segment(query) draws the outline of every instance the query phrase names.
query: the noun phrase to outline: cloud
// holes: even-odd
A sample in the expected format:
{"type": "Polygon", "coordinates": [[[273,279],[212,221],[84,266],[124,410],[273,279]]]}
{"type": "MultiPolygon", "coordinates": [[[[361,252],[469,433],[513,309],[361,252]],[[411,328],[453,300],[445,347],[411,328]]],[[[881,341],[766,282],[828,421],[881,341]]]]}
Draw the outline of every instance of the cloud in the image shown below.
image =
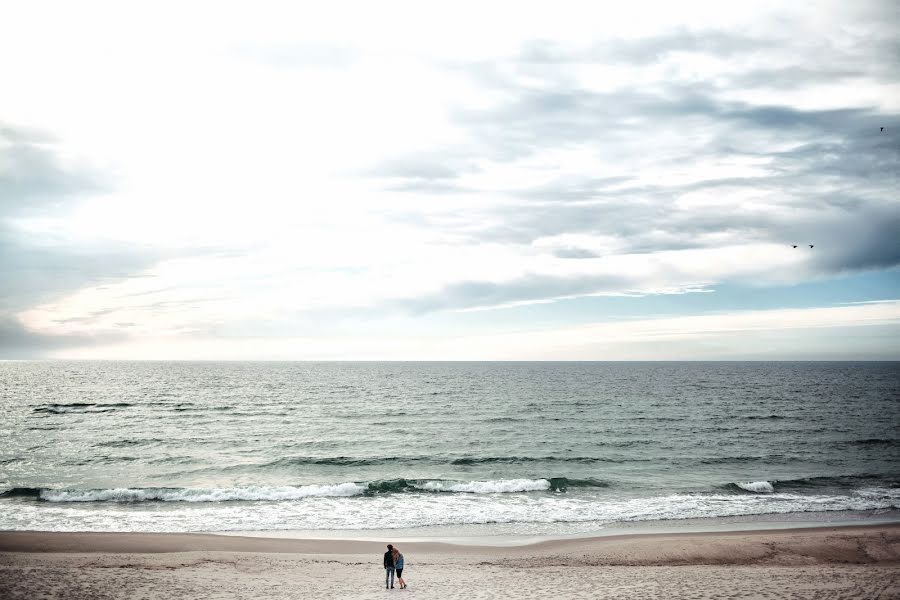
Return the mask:
{"type": "Polygon", "coordinates": [[[242,56],[277,67],[293,69],[302,68],[322,68],[339,69],[349,67],[359,59],[358,52],[351,47],[319,43],[309,43],[295,42],[290,43],[259,45],[245,45],[238,48],[237,53],[242,56]]]}
{"type": "Polygon", "coordinates": [[[508,306],[514,304],[570,297],[606,291],[611,292],[620,291],[632,283],[627,277],[611,275],[571,278],[542,275],[528,275],[506,282],[480,281],[465,281],[448,285],[432,294],[400,301],[397,304],[404,309],[418,314],[441,310],[455,310],[488,307],[508,306]]]}
{"type": "Polygon", "coordinates": [[[14,215],[30,213],[58,202],[60,197],[103,189],[98,177],[84,169],[74,169],[66,166],[53,149],[54,139],[44,132],[0,123],[0,219],[14,215]]]}
{"type": "Polygon", "coordinates": [[[666,134],[675,130],[685,133],[685,155],[672,158],[683,159],[696,149],[705,154],[727,151],[758,154],[761,149],[777,147],[773,142],[809,143],[837,137],[840,143],[875,149],[891,149],[890,138],[874,142],[873,136],[883,125],[892,132],[898,124],[898,116],[882,114],[872,108],[805,109],[776,105],[759,105],[717,98],[715,90],[678,83],[660,83],[656,92],[633,89],[598,91],[580,88],[560,89],[555,81],[546,81],[540,88],[531,83],[514,90],[507,102],[487,110],[459,110],[454,117],[467,130],[472,138],[482,144],[480,156],[500,161],[515,160],[557,147],[588,143],[601,156],[607,157],[649,151],[647,145],[661,139],[671,143],[666,134]]]}
{"type": "MultiPolygon", "coordinates": [[[[445,148],[448,164],[462,155],[479,164],[479,173],[467,174],[450,168],[440,172],[441,190],[500,196],[505,201],[474,210],[458,232],[476,243],[541,248],[556,258],[592,258],[612,254],[648,254],[678,250],[727,248],[747,244],[815,244],[815,251],[803,257],[804,267],[789,270],[794,277],[825,277],[854,271],[889,268],[900,264],[900,245],[891,239],[900,215],[896,192],[900,182],[900,116],[878,105],[834,97],[829,108],[754,100],[742,92],[758,87],[797,87],[798,79],[810,84],[834,84],[848,77],[871,86],[873,72],[888,76],[887,83],[898,83],[900,71],[885,34],[873,46],[814,44],[792,40],[787,27],[765,37],[720,31],[678,31],[643,39],[602,41],[578,51],[556,41],[530,41],[512,60],[455,65],[498,100],[485,107],[455,109],[451,116],[469,141],[445,148]],[[726,63],[731,71],[708,77],[652,70],[670,59],[678,61],[683,53],[709,56],[726,63]],[[583,66],[620,64],[633,66],[633,79],[612,85],[578,76],[583,66]],[[576,236],[577,242],[545,244],[545,240],[576,236]],[[783,59],[776,69],[768,59],[774,55],[783,59]],[[653,77],[643,85],[633,83],[645,75],[653,77]],[[814,53],[822,60],[805,61],[814,53]]],[[[528,300],[557,297],[557,286],[547,277],[525,286],[473,281],[450,285],[442,293],[445,298],[491,300],[502,287],[504,301],[528,300]]],[[[428,191],[410,176],[407,186],[392,190],[428,191]]],[[[431,150],[430,164],[442,165],[440,150],[431,150]]],[[[433,226],[447,228],[447,220],[433,219],[433,226]]],[[[422,305],[440,304],[429,296],[422,305]]],[[[784,283],[784,272],[772,279],[784,283]]]]}
{"type": "Polygon", "coordinates": [[[47,335],[31,331],[26,328],[16,319],[0,314],[0,359],[21,359],[42,358],[54,352],[77,348],[87,348],[112,344],[122,342],[125,338],[121,335],[113,335],[106,333],[99,335],[47,335]]]}
{"type": "Polygon", "coordinates": [[[559,201],[576,201],[589,200],[603,196],[617,196],[617,191],[633,180],[630,176],[596,177],[579,174],[555,178],[549,182],[528,188],[518,193],[522,198],[540,200],[552,199],[559,201]]]}
{"type": "Polygon", "coordinates": [[[46,350],[93,343],[94,336],[56,336],[38,334],[25,328],[15,315],[33,305],[48,301],[86,285],[95,285],[129,278],[157,260],[159,254],[118,242],[76,240],[64,235],[30,230],[21,226],[20,220],[28,218],[59,219],[75,208],[83,197],[108,190],[106,183],[91,169],[68,166],[59,156],[54,138],[47,133],[5,124],[0,129],[0,259],[0,353],[15,357],[17,351],[30,355],[46,350]]]}
{"type": "Polygon", "coordinates": [[[246,359],[248,346],[253,348],[253,357],[274,360],[858,360],[894,360],[900,352],[900,299],[881,302],[828,307],[736,311],[586,323],[567,327],[538,327],[530,324],[502,333],[459,332],[447,337],[396,332],[388,336],[367,336],[355,331],[342,335],[271,337],[195,337],[174,345],[167,339],[146,338],[135,343],[88,347],[71,353],[80,358],[246,359]]]}
{"type": "Polygon", "coordinates": [[[0,310],[16,311],[86,285],[126,279],[158,259],[158,254],[145,249],[132,247],[125,244],[108,242],[95,242],[89,243],[34,235],[11,227],[0,224],[0,255],[4,256],[0,264],[0,310]]]}
{"type": "Polygon", "coordinates": [[[474,163],[473,158],[464,152],[445,149],[439,152],[431,153],[426,152],[384,160],[370,169],[363,171],[362,175],[381,181],[387,191],[410,192],[425,194],[463,193],[467,191],[459,182],[460,178],[480,171],[479,167],[474,163]]]}
{"type": "Polygon", "coordinates": [[[613,64],[620,63],[636,66],[645,66],[660,62],[677,53],[691,53],[712,55],[726,59],[739,55],[758,51],[771,42],[770,38],[716,30],[695,31],[683,27],[654,36],[633,38],[608,39],[590,44],[587,48],[574,51],[563,44],[550,40],[534,40],[524,44],[516,61],[525,64],[551,65],[557,67],[575,64],[613,64]]]}
{"type": "Polygon", "coordinates": [[[584,248],[572,247],[565,247],[561,248],[553,249],[553,255],[559,258],[582,259],[599,258],[601,255],[593,251],[584,248]]]}
{"type": "MultiPolygon", "coordinates": [[[[44,133],[11,126],[0,127],[0,314],[41,332],[142,336],[270,333],[339,330],[331,316],[367,326],[392,318],[444,324],[447,335],[461,312],[542,303],[595,294],[666,294],[718,289],[719,284],[782,285],[862,271],[895,268],[900,262],[896,237],[900,180],[900,78],[895,7],[754,10],[662,6],[644,19],[634,7],[582,19],[523,7],[512,22],[503,11],[455,11],[411,29],[373,8],[369,19],[348,21],[340,10],[324,21],[225,11],[198,46],[193,30],[207,15],[147,15],[156,26],[142,29],[97,28],[86,45],[70,30],[54,32],[72,52],[46,57],[27,33],[0,42],[30,59],[9,75],[11,112],[66,131],[68,147],[44,133]],[[45,102],[53,86],[31,89],[35,72],[42,82],[77,81],[70,103],[45,102]],[[66,147],[116,169],[102,172],[73,160],[66,147]],[[146,31],[168,31],[166,52],[155,52],[146,31]],[[463,45],[446,25],[475,23],[463,45]]],[[[553,312],[545,308],[502,313],[510,322],[525,312],[553,312]]],[[[561,305],[553,318],[577,320],[561,305]]]]}
{"type": "Polygon", "coordinates": [[[828,273],[875,269],[888,269],[900,264],[900,242],[897,234],[900,229],[900,210],[895,206],[889,205],[842,212],[847,217],[842,219],[840,213],[829,219],[814,224],[808,231],[808,239],[817,241],[813,250],[819,250],[812,260],[813,264],[824,272],[828,273]]]}

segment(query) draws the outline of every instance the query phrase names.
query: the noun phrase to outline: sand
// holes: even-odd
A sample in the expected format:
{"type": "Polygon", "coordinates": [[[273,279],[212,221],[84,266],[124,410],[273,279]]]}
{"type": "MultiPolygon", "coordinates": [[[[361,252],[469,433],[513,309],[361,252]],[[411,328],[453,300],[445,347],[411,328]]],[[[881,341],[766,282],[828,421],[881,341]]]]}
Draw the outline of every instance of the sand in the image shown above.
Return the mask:
{"type": "Polygon", "coordinates": [[[98,599],[245,598],[249,599],[314,598],[383,598],[397,595],[424,598],[795,598],[900,598],[900,524],[883,525],[741,532],[632,535],[545,541],[525,546],[503,547],[453,545],[430,542],[407,543],[394,540],[406,556],[408,589],[384,590],[381,562],[383,544],[371,541],[278,539],[188,534],[133,534],[0,532],[0,599],[98,599]]]}

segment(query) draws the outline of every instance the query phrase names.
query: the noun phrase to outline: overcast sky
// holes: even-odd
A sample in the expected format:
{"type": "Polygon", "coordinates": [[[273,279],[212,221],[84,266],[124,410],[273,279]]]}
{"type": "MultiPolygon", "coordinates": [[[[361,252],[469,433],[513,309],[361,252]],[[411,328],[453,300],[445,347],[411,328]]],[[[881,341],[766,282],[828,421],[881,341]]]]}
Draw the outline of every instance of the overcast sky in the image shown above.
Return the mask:
{"type": "Polygon", "coordinates": [[[476,2],[242,3],[2,2],[0,62],[0,358],[598,360],[741,359],[900,359],[900,2],[476,2]]]}

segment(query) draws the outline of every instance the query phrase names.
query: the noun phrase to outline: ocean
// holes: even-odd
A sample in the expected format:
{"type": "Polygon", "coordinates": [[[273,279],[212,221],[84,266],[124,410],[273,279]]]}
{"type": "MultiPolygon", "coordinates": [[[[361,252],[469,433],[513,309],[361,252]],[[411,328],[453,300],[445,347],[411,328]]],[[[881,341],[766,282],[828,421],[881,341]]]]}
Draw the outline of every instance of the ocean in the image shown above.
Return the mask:
{"type": "Polygon", "coordinates": [[[728,362],[408,363],[0,361],[0,530],[91,531],[322,532],[495,530],[510,534],[591,532],[625,523],[806,513],[896,515],[900,501],[900,362],[728,362]]]}

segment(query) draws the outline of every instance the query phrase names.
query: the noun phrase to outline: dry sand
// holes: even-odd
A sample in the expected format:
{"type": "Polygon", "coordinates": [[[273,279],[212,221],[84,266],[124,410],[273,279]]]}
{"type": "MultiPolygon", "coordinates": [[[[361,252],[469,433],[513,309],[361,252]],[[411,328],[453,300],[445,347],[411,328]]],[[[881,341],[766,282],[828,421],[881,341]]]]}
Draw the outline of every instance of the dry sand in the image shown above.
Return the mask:
{"type": "Polygon", "coordinates": [[[417,597],[422,598],[816,598],[900,598],[900,524],[868,526],[742,532],[636,535],[547,541],[526,546],[497,547],[397,542],[406,556],[408,589],[384,590],[381,562],[382,543],[333,540],[298,540],[186,534],[113,534],[0,532],[0,599],[115,599],[233,598],[264,599],[417,597]]]}

